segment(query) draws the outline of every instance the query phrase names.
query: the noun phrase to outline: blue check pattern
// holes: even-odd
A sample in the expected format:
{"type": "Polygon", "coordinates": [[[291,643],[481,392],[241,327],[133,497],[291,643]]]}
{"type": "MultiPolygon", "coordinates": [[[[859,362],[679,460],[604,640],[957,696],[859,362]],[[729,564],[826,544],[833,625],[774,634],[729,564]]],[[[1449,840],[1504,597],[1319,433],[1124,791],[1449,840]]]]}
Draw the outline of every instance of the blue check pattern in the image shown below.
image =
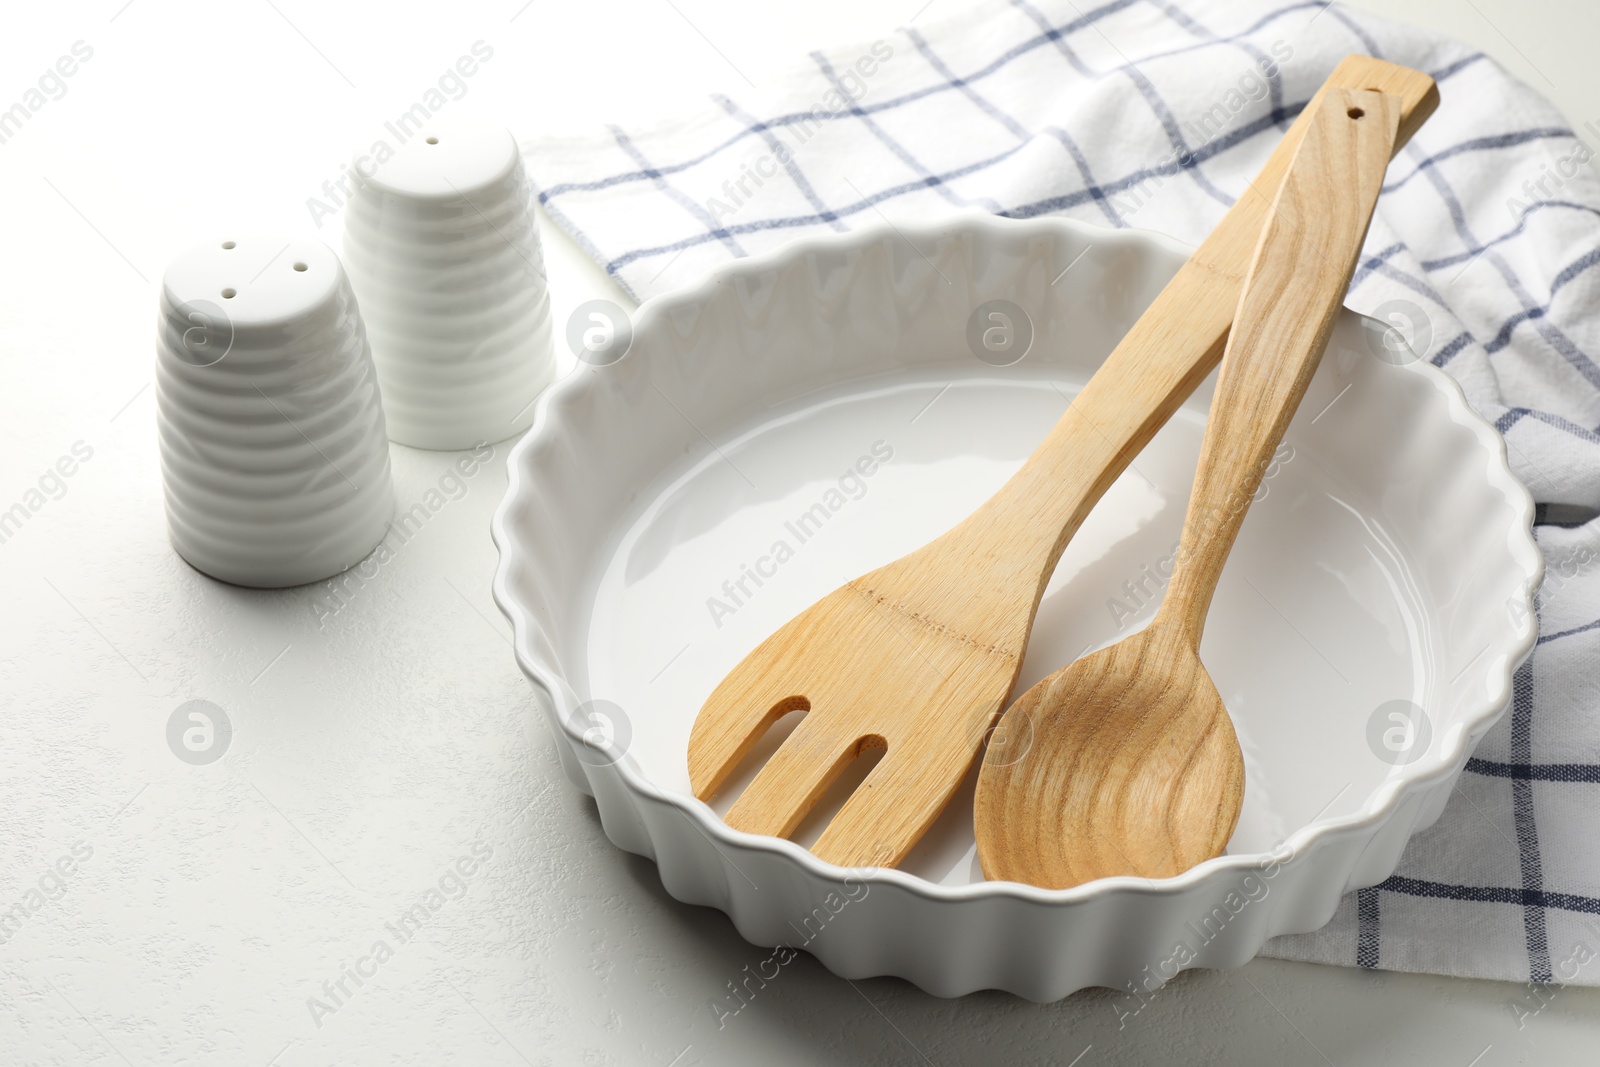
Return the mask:
{"type": "Polygon", "coordinates": [[[1392,165],[1348,304],[1390,321],[1424,357],[1456,376],[1472,404],[1505,434],[1513,468],[1539,501],[1536,531],[1550,572],[1537,603],[1543,637],[1515,678],[1511,711],[1479,746],[1439,823],[1413,838],[1393,878],[1350,895],[1324,930],[1270,941],[1269,954],[1340,964],[1540,982],[1600,983],[1600,852],[1592,815],[1600,790],[1600,416],[1600,188],[1589,144],[1600,125],[1576,132],[1550,103],[1472,49],[1322,1],[1239,0],[983,0],[948,20],[905,28],[876,42],[827,51],[776,89],[737,100],[717,96],[703,113],[673,123],[524,146],[542,207],[629,293],[641,299],[687,282],[731,258],[768,251],[797,237],[972,207],[1020,219],[1056,213],[1107,226],[1155,229],[1197,244],[1238,195],[1338,59],[1358,51],[1427,71],[1439,81],[1444,105],[1392,165]]]}

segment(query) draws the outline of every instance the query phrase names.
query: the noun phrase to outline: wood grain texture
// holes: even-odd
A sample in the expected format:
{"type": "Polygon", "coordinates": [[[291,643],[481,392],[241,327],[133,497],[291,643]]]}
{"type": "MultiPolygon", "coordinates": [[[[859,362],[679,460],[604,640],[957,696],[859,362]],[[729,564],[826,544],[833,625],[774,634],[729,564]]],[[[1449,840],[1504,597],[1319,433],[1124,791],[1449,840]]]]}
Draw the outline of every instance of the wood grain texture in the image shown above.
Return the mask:
{"type": "MultiPolygon", "coordinates": [[[[812,849],[819,857],[843,865],[897,865],[944,807],[978,754],[1014,683],[1040,597],[1062,549],[1105,490],[1219,361],[1269,201],[1259,190],[1277,188],[1306,127],[1301,115],[1253,184],[1136,323],[1027,462],[993,498],[953,529],[914,553],[840,587],[786,624],[749,654],[710,694],[693,725],[688,756],[692,788],[709,801],[772,723],[789,709],[808,708],[807,716],[727,814],[729,826],[755,833],[788,836],[850,760],[868,747],[883,746],[889,751],[849,799],[812,849]]],[[[1341,63],[1312,105],[1332,86],[1375,87],[1398,96],[1405,130],[1414,128],[1437,104],[1437,90],[1426,74],[1354,55],[1341,63]]]]}
{"type": "Polygon", "coordinates": [[[1172,579],[1153,623],[1131,637],[1063,668],[1031,688],[1006,712],[1001,734],[1019,741],[989,748],[980,774],[974,807],[978,854],[986,876],[1060,889],[1112,874],[1167,878],[1222,852],[1237,823],[1245,782],[1244,762],[1228,713],[1198,655],[1204,622],[1218,580],[1254,494],[1325,350],[1361,249],[1399,127],[1401,110],[1394,98],[1375,92],[1336,89],[1321,99],[1267,219],[1237,308],[1212,403],[1172,579]]]}

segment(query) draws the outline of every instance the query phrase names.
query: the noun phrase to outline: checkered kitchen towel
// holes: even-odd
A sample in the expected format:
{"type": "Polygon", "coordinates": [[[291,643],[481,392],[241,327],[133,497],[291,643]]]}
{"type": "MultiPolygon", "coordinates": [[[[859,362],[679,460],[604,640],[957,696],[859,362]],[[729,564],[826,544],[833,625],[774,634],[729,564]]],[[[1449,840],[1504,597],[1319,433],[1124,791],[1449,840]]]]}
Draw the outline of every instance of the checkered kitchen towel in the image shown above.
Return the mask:
{"type": "Polygon", "coordinates": [[[1550,570],[1539,604],[1542,639],[1515,679],[1513,709],[1480,746],[1439,824],[1413,839],[1392,879],[1351,895],[1323,931],[1274,940],[1267,951],[1295,959],[1516,980],[1599,983],[1600,885],[1600,669],[1600,435],[1600,188],[1586,143],[1549,102],[1467,47],[1318,0],[1120,0],[1081,8],[1071,0],[985,0],[942,22],[926,20],[877,41],[821,53],[775,91],[741,100],[719,97],[701,115],[649,129],[613,128],[586,140],[529,143],[526,157],[548,214],[633,295],[646,298],[734,257],[763,252],[799,236],[974,206],[1017,218],[1056,213],[1107,226],[1152,228],[1198,244],[1257,171],[1289,123],[1342,56],[1358,51],[1429,72],[1440,84],[1444,104],[1392,166],[1347,303],[1391,320],[1423,355],[1458,378],[1473,404],[1507,436],[1514,469],[1540,502],[1537,534],[1550,570]]]}

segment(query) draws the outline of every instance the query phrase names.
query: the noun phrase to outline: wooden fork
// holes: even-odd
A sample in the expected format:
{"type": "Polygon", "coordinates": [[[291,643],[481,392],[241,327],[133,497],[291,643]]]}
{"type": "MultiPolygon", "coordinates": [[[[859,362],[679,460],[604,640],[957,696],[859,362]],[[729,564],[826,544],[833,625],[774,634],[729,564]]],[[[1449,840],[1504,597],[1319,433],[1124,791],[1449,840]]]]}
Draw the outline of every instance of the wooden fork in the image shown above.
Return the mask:
{"type": "Polygon", "coordinates": [[[1040,597],[1066,543],[1110,484],[1221,359],[1241,288],[1273,197],[1322,97],[1331,88],[1369,89],[1397,96],[1401,113],[1396,150],[1437,106],[1437,86],[1423,73],[1366,57],[1349,56],[1338,66],[1248,189],[1125,336],[1028,461],[992,498],[956,527],[922,548],[844,585],[792,619],[745,657],[709,696],[693,726],[687,759],[695,796],[709,801],[770,726],[789,711],[808,708],[806,716],[731,808],[726,823],[743,832],[790,835],[847,764],[870,748],[887,748],[886,755],[853,793],[811,849],[818,857],[841,866],[896,866],[939,815],[979,754],[1015,683],[1040,597]]]}

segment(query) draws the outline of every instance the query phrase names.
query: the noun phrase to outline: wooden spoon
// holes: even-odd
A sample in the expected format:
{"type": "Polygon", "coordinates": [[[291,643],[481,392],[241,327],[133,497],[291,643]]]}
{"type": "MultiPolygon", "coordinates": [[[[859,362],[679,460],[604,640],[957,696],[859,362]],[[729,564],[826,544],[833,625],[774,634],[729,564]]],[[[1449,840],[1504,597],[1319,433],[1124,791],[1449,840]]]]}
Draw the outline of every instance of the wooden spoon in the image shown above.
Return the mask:
{"type": "Polygon", "coordinates": [[[978,853],[985,876],[1058,889],[1113,875],[1172,876],[1222,852],[1237,823],[1244,789],[1244,761],[1227,712],[1198,655],[1203,625],[1225,562],[1267,466],[1321,359],[1360,253],[1398,129],[1400,102],[1380,92],[1329,91],[1316,109],[1263,229],[1236,313],[1208,418],[1174,572],[1155,620],[1144,630],[1055,672],[1025,693],[1005,714],[996,736],[1028,738],[1027,745],[992,744],[980,772],[974,806],[978,853]]]}
{"type": "MultiPolygon", "coordinates": [[[[728,825],[753,833],[789,836],[848,763],[870,748],[889,749],[814,844],[813,853],[840,866],[897,865],[940,813],[969,770],[1015,681],[1039,599],[1065,543],[1126,465],[1218,362],[1267,208],[1308,123],[1302,114],[1256,179],[1264,193],[1243,195],[1124,338],[1034,454],[999,492],[956,528],[901,559],[851,581],[802,612],[745,657],[708,697],[692,729],[687,762],[695,796],[709,801],[772,724],[790,710],[810,710],[727,814],[728,825]]],[[[1337,86],[1380,89],[1399,98],[1403,141],[1437,106],[1437,87],[1425,74],[1366,57],[1344,59],[1307,111],[1337,86]]]]}

